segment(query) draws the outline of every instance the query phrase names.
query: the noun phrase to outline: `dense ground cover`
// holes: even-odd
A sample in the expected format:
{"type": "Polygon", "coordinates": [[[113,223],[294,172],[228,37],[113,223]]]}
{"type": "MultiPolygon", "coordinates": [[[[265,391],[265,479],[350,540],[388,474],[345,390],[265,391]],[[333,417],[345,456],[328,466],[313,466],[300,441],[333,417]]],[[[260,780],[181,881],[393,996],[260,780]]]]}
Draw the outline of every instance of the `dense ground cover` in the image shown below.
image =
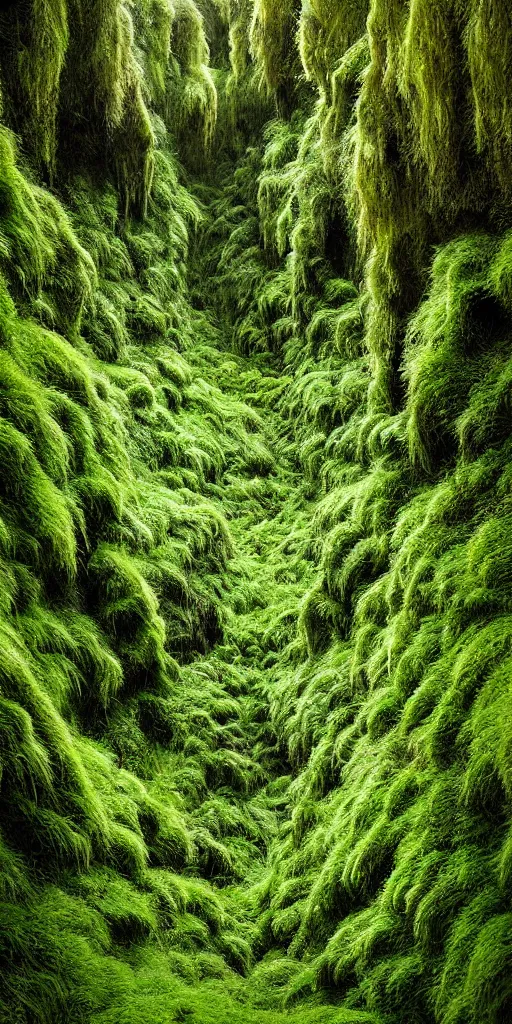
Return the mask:
{"type": "Polygon", "coordinates": [[[512,28],[506,1],[288,0],[33,0],[5,5],[0,17],[0,825],[0,1014],[16,1024],[237,1024],[505,1024],[512,1019],[512,755],[510,660],[512,656],[511,358],[512,268],[512,28]]]}

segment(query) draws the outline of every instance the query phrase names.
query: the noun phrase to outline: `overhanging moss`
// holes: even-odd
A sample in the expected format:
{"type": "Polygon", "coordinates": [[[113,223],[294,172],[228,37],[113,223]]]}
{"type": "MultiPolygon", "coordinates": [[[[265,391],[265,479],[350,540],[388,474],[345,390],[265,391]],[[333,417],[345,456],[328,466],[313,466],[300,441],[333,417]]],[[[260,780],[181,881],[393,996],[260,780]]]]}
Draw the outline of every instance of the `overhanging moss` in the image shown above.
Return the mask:
{"type": "Polygon", "coordinates": [[[511,29],[506,3],[342,2],[273,3],[248,0],[104,0],[92,3],[7,4],[0,18],[3,123],[0,127],[0,876],[1,1014],[19,1024],[145,1024],[189,1019],[200,1024],[503,1024],[512,1014],[510,905],[512,764],[510,717],[511,602],[510,411],[512,304],[509,93],[511,29]]]}

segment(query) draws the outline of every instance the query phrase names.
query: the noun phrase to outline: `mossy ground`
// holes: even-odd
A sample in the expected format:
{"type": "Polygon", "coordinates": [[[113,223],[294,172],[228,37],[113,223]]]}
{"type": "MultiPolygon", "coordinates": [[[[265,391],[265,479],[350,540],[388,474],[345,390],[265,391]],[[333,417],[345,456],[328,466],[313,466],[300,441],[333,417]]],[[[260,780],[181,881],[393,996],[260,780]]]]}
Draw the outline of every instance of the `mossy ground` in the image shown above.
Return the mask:
{"type": "Polygon", "coordinates": [[[512,754],[510,664],[512,652],[511,363],[512,316],[511,27],[506,0],[484,3],[228,0],[33,0],[6,6],[0,18],[0,588],[0,1013],[2,1024],[244,1024],[508,1024],[512,1019],[512,754]]]}

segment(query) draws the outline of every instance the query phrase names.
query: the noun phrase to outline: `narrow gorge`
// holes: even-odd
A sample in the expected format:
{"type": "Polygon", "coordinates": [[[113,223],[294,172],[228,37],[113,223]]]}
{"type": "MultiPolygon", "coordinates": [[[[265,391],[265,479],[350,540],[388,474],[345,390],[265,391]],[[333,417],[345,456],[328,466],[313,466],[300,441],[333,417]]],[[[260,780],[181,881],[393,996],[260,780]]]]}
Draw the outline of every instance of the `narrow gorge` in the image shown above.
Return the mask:
{"type": "Polygon", "coordinates": [[[512,1024],[512,9],[508,0],[5,0],[0,15],[0,1024],[512,1024]]]}

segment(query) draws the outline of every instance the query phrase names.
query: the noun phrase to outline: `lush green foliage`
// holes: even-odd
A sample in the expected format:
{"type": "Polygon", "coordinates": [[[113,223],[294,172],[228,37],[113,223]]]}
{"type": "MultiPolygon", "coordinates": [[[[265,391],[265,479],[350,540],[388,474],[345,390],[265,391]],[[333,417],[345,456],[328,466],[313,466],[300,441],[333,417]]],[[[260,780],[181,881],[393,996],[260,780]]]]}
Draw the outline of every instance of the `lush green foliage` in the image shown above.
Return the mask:
{"type": "Polygon", "coordinates": [[[510,660],[512,655],[511,356],[512,315],[511,28],[507,2],[219,0],[31,0],[1,13],[0,247],[0,1018],[22,1024],[237,1024],[504,1024],[512,1018],[512,754],[510,660]]]}

